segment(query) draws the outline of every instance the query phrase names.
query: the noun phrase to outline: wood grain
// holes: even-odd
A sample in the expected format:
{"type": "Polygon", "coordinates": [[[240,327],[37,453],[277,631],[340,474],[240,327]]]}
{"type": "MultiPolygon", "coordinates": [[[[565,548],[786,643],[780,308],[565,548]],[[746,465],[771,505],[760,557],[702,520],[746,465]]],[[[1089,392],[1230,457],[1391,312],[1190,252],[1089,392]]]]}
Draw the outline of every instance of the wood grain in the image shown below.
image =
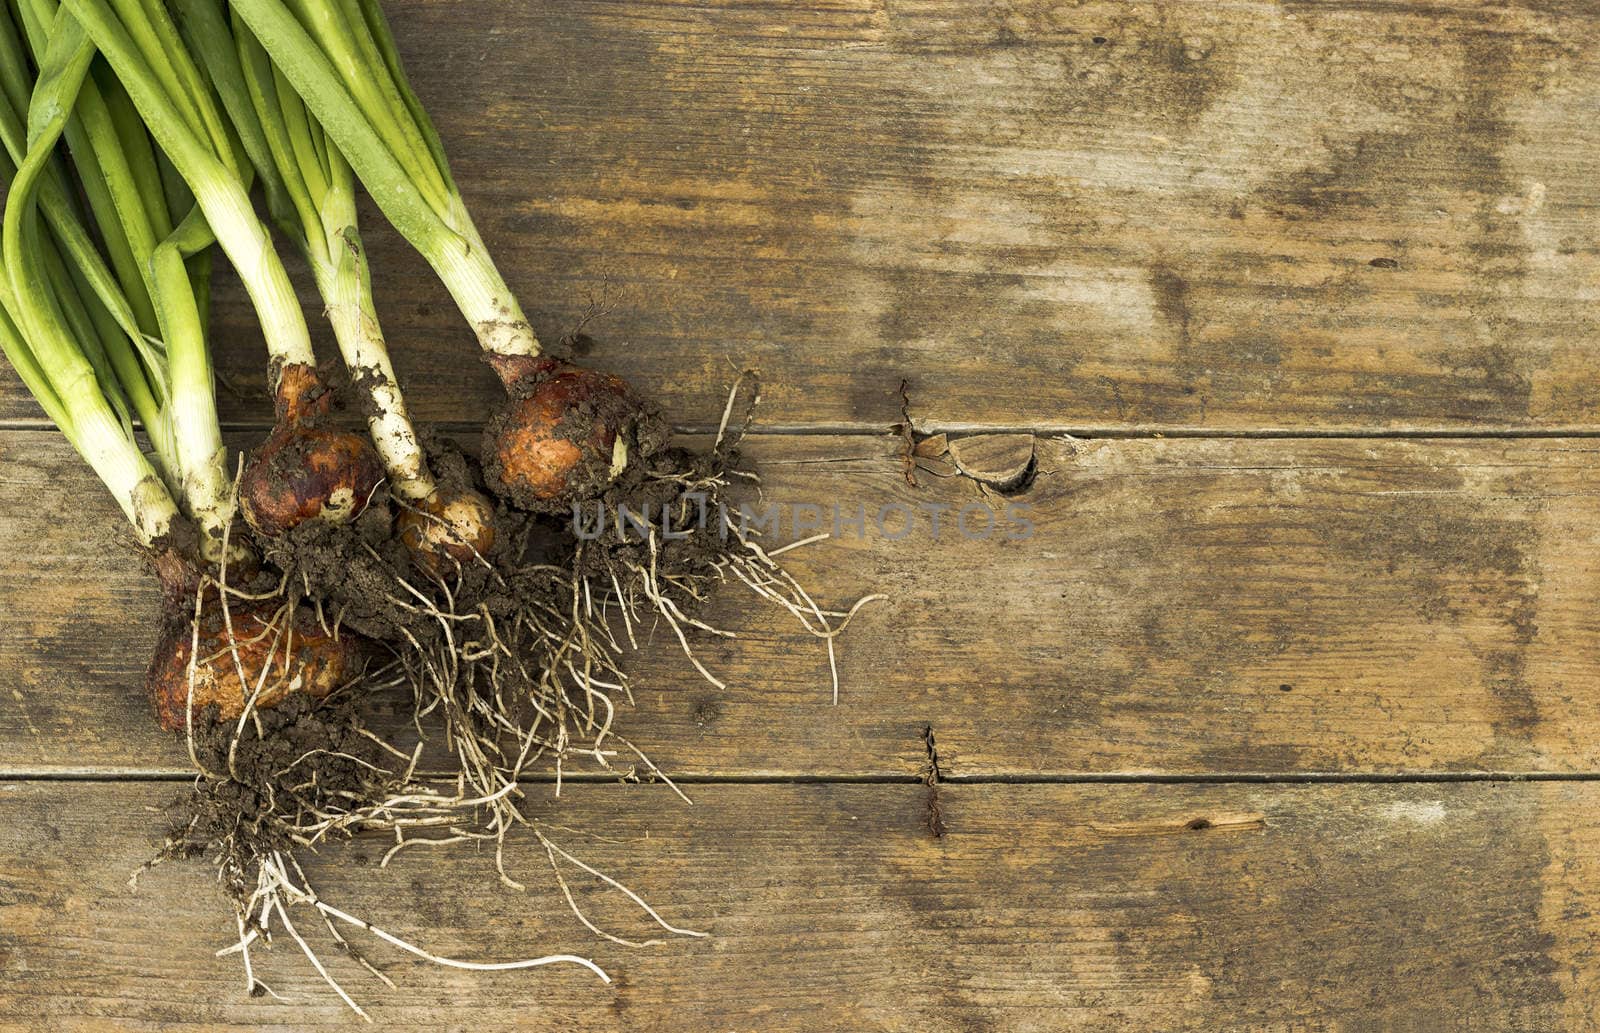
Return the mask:
{"type": "MultiPolygon", "coordinates": [[[[840,606],[872,590],[892,597],[865,610],[840,642],[841,705],[832,708],[823,645],[737,588],[724,589],[709,615],[740,636],[732,641],[695,640],[697,654],[730,685],[722,692],[698,678],[664,630],[632,663],[639,704],[621,724],[667,771],[682,775],[917,776],[927,764],[924,731],[932,726],[947,775],[1114,773],[1600,771],[1600,699],[1588,688],[1600,675],[1600,512],[1595,488],[1600,448],[1593,440],[1039,440],[1035,481],[1015,497],[982,499],[974,481],[919,472],[916,489],[906,484],[897,437],[757,436],[748,452],[766,478],[766,500],[783,505],[785,540],[802,505],[866,511],[868,528],[785,556],[822,602],[840,606]],[[1001,513],[988,539],[960,535],[960,507],[983,505],[1001,513]]],[[[139,690],[157,599],[90,475],[53,434],[0,433],[0,493],[33,502],[0,513],[0,763],[7,772],[186,770],[181,749],[155,732],[139,690]]],[[[967,512],[970,535],[982,525],[977,507],[967,512]]]]}
{"type": "MultiPolygon", "coordinates": [[[[385,1029],[473,1030],[996,1031],[1476,1029],[1585,1032],[1595,1025],[1600,787],[1590,784],[1478,784],[1400,786],[947,786],[940,789],[946,835],[929,836],[923,786],[704,786],[688,808],[660,787],[584,787],[531,808],[554,824],[584,829],[552,833],[566,849],[635,887],[669,919],[713,934],[640,951],[599,942],[567,912],[531,836],[513,842],[509,863],[530,885],[526,895],[496,888],[489,860],[421,850],[376,870],[381,843],[332,849],[309,868],[325,899],[444,953],[498,959],[560,949],[590,954],[617,979],[609,988],[576,968],[486,975],[433,971],[382,945],[358,944],[398,985],[388,992],[332,951],[327,963],[385,1029]],[[1193,829],[1201,820],[1253,815],[1254,827],[1193,829]]],[[[290,1002],[246,997],[237,960],[210,956],[234,937],[233,923],[200,864],[160,867],[128,892],[127,875],[149,854],[160,807],[182,788],[174,784],[38,783],[0,786],[0,1029],[89,1031],[348,1029],[353,1020],[286,941],[255,957],[260,975],[290,1002]]],[[[589,879],[572,879],[583,908],[611,932],[642,937],[647,923],[589,879]]],[[[324,946],[327,934],[309,917],[296,925],[324,946]]]]}
{"type": "MultiPolygon", "coordinates": [[[[485,237],[547,339],[572,331],[595,304],[593,361],[633,378],[685,425],[714,425],[731,375],[750,364],[767,373],[765,419],[776,425],[881,427],[898,419],[900,379],[910,379],[914,415],[929,425],[1056,427],[1391,428],[1593,426],[1600,406],[1594,212],[1600,193],[1600,14],[1592,4],[1554,0],[1535,3],[1044,0],[976,5],[945,0],[840,0],[828,4],[400,0],[386,4],[417,86],[439,123],[485,237]]],[[[367,219],[381,310],[421,417],[478,423],[498,394],[445,294],[392,232],[367,219]]],[[[229,419],[263,420],[262,349],[236,285],[219,287],[217,337],[229,419]]],[[[8,371],[0,380],[0,420],[38,415],[8,371]]]]}

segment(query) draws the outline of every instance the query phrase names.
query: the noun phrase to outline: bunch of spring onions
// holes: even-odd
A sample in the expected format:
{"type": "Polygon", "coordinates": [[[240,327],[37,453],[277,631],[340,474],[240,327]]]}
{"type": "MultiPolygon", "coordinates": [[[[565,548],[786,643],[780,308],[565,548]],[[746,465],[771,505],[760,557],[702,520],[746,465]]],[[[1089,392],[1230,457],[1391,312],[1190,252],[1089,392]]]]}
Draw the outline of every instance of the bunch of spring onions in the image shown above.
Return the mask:
{"type": "MultiPolygon", "coordinates": [[[[250,948],[279,930],[292,938],[340,996],[356,1007],[291,924],[289,904],[311,904],[327,924],[349,923],[438,964],[477,968],[589,962],[566,955],[489,966],[440,959],[329,906],[312,892],[293,854],[331,835],[381,829],[402,845],[432,840],[490,843],[505,884],[504,839],[522,816],[522,778],[535,763],[585,757],[607,768],[618,755],[660,771],[613,727],[615,696],[629,694],[620,659],[642,622],[663,621],[707,679],[689,644],[693,632],[726,635],[695,615],[720,581],[736,580],[795,616],[828,647],[867,598],[844,612],[822,609],[746,530],[713,521],[735,477],[734,397],[709,453],[672,448],[667,423],[622,380],[545,352],[472,221],[434,126],[409,83],[377,0],[6,0],[0,124],[9,161],[0,289],[0,345],[42,407],[105,482],[156,561],[170,610],[148,681],[159,722],[182,733],[204,780],[167,854],[210,853],[236,909],[240,953],[253,991],[250,948]],[[413,425],[380,326],[356,213],[357,182],[446,285],[508,394],[486,426],[477,461],[413,425]],[[262,328],[277,424],[233,471],[218,428],[205,320],[211,244],[236,268],[262,328]],[[401,752],[364,724],[368,694],[396,682],[410,689],[415,717],[440,716],[453,769],[441,783],[418,777],[419,752],[401,752]],[[338,345],[341,376],[316,361],[306,320],[268,226],[305,257],[338,345]],[[560,518],[590,504],[648,515],[644,522],[602,519],[598,537],[560,518]],[[340,393],[364,416],[364,436],[339,419],[340,393]],[[283,728],[314,749],[285,759],[283,728]]],[[[598,876],[534,828],[560,882],[559,858],[598,876]]],[[[601,875],[673,934],[702,935],[669,925],[627,889],[601,875]]]]}
{"type": "Polygon", "coordinates": [[[82,78],[84,58],[94,53],[58,31],[56,48],[48,47],[55,24],[47,4],[19,3],[0,24],[0,72],[4,75],[0,122],[7,154],[3,166],[8,196],[3,238],[4,278],[0,284],[5,354],[47,414],[106,484],[146,548],[166,548],[179,518],[179,497],[197,519],[213,528],[226,521],[227,492],[220,489],[221,438],[215,415],[199,305],[206,295],[207,272],[203,258],[187,268],[172,236],[174,219],[186,215],[182,186],[163,173],[140,134],[116,135],[124,96],[113,87],[109,99],[90,83],[79,116],[71,105],[71,76],[82,78]],[[65,131],[77,153],[84,193],[98,213],[112,213],[117,192],[142,174],[161,203],[154,215],[162,232],[158,239],[146,217],[138,242],[130,241],[115,218],[107,225],[106,243],[118,266],[113,274],[80,218],[76,194],[54,146],[65,131]],[[160,297],[172,325],[169,346],[159,334],[153,297],[160,297]],[[147,428],[155,455],[146,458],[132,434],[134,416],[147,428]],[[42,63],[38,102],[34,104],[33,55],[42,63]]]}
{"type": "Polygon", "coordinates": [[[545,356],[513,293],[495,265],[452,176],[440,137],[406,78],[390,31],[377,0],[328,0],[316,3],[279,0],[234,0],[232,11],[264,48],[287,86],[293,89],[355,171],[385,216],[431,265],[453,297],[508,392],[508,403],[492,423],[484,458],[484,471],[495,493],[525,509],[558,513],[604,488],[621,474],[639,447],[632,439],[650,413],[621,379],[545,356]]]}
{"type": "Polygon", "coordinates": [[[95,49],[70,15],[51,0],[13,0],[0,28],[7,101],[3,115],[10,179],[4,221],[5,354],[40,405],[113,493],[165,585],[168,611],[150,682],[158,717],[167,728],[184,728],[193,705],[217,704],[226,717],[239,714],[253,685],[270,702],[298,682],[312,692],[326,692],[342,681],[355,662],[348,646],[313,632],[293,612],[283,616],[286,627],[301,626],[297,654],[263,649],[251,635],[268,621],[262,606],[241,605],[236,616],[243,645],[222,661],[219,624],[194,629],[185,611],[210,565],[250,567],[254,557],[245,541],[228,539],[234,508],[216,410],[205,324],[208,295],[210,230],[187,187],[148,136],[119,81],[94,65],[95,49]],[[153,451],[146,457],[133,431],[136,417],[153,451]],[[69,168],[56,144],[64,137],[73,157],[69,168]]]}
{"type": "MultiPolygon", "coordinates": [[[[522,968],[565,961],[605,974],[585,959],[563,955],[492,964],[440,958],[327,904],[312,891],[294,853],[330,836],[375,829],[393,835],[460,834],[484,801],[464,797],[454,779],[434,784],[414,779],[418,756],[398,751],[364,726],[367,646],[261,563],[256,546],[307,521],[346,524],[367,506],[382,475],[363,437],[318,423],[327,406],[303,315],[249,193],[253,170],[244,144],[217,100],[222,87],[188,57],[190,40],[162,5],[10,0],[0,15],[0,172],[7,190],[0,258],[0,347],[38,403],[113,494],[165,586],[166,619],[148,681],[158,722],[184,735],[200,778],[162,857],[208,854],[236,910],[241,955],[252,994],[262,988],[251,966],[250,949],[278,933],[292,939],[340,996],[356,1007],[292,924],[289,907],[308,904],[352,957],[335,924],[351,925],[436,964],[469,969],[522,968]],[[256,534],[234,526],[235,498],[217,418],[206,330],[210,244],[219,241],[250,292],[265,331],[282,423],[250,464],[275,471],[263,479],[297,498],[251,497],[245,507],[256,534]]],[[[364,260],[339,267],[318,283],[370,310],[364,260]]],[[[319,243],[356,242],[353,219],[319,243]]],[[[365,331],[339,335],[360,358],[365,331]]],[[[447,548],[455,539],[432,530],[418,537],[447,548]]],[[[189,20],[190,33],[207,31],[207,23],[189,20]]]]}

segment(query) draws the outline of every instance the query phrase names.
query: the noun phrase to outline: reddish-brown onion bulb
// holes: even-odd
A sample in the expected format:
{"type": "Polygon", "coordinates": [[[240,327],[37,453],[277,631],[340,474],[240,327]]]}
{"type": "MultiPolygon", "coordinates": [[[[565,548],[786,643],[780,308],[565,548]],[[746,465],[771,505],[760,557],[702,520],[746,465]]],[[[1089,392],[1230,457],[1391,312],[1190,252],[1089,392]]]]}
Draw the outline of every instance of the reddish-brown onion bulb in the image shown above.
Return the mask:
{"type": "Polygon", "coordinates": [[[266,441],[252,456],[240,480],[240,506],[251,527],[267,537],[278,537],[313,519],[338,524],[350,522],[364,510],[384,475],[376,452],[364,435],[316,425],[314,418],[326,414],[333,398],[315,367],[296,363],[281,369],[277,390],[277,424],[266,441]]]}
{"type": "Polygon", "coordinates": [[[396,523],[398,535],[416,567],[430,577],[441,578],[473,563],[490,552],[496,537],[494,508],[483,495],[470,489],[456,490],[441,488],[433,495],[402,509],[396,523]]]}
{"type": "Polygon", "coordinates": [[[615,376],[549,358],[529,359],[491,359],[511,395],[506,406],[497,414],[485,434],[484,469],[491,488],[522,507],[538,511],[558,511],[606,486],[616,475],[616,440],[639,418],[641,404],[626,382],[615,376]]]}
{"type": "Polygon", "coordinates": [[[231,611],[232,634],[218,609],[201,621],[197,649],[192,624],[175,620],[160,639],[145,682],[159,723],[168,731],[184,730],[191,701],[196,717],[207,706],[216,703],[220,720],[237,719],[253,694],[257,709],[271,709],[299,691],[316,698],[324,697],[352,677],[360,666],[360,648],[357,637],[345,632],[336,638],[322,630],[315,619],[304,613],[285,618],[272,604],[257,608],[237,607],[231,611]],[[190,659],[195,658],[191,695],[190,659]],[[269,626],[276,617],[281,626],[269,626]]]}

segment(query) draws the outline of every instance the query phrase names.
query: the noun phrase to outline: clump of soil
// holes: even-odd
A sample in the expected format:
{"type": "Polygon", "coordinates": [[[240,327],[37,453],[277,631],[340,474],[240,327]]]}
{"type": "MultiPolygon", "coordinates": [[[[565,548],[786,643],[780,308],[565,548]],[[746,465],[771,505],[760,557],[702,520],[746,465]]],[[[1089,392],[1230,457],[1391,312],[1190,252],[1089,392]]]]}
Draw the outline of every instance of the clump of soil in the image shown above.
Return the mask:
{"type": "MultiPolygon", "coordinates": [[[[377,643],[414,693],[413,710],[418,720],[431,716],[442,726],[444,743],[475,794],[496,800],[483,812],[480,830],[498,839],[519,818],[514,809],[520,792],[507,788],[529,765],[599,737],[609,721],[609,704],[598,701],[620,675],[604,647],[590,641],[588,627],[575,627],[571,547],[559,521],[500,505],[494,514],[494,547],[438,577],[416,568],[390,514],[405,503],[380,497],[353,524],[334,525],[312,520],[265,545],[265,559],[286,574],[287,590],[333,626],[352,629],[377,643]]],[[[426,430],[420,435],[441,495],[482,489],[482,469],[449,440],[426,430]]]]}
{"type": "Polygon", "coordinates": [[[395,771],[398,757],[362,732],[361,701],[356,698],[318,700],[296,693],[275,707],[256,711],[243,723],[219,720],[214,705],[197,714],[192,745],[194,758],[202,774],[190,792],[172,806],[173,825],[155,860],[208,856],[217,867],[227,895],[242,912],[257,887],[255,869],[259,859],[327,837],[347,836],[363,828],[362,807],[387,799],[405,784],[404,772],[395,771]]]}
{"type": "Polygon", "coordinates": [[[263,550],[264,559],[287,576],[286,590],[292,595],[319,602],[325,619],[378,641],[400,640],[406,630],[426,630],[424,622],[398,603],[403,592],[396,581],[407,574],[407,558],[394,540],[386,490],[379,489],[378,496],[356,520],[347,524],[333,524],[318,520],[306,521],[280,537],[266,541],[263,550]]]}
{"type": "MultiPolygon", "coordinates": [[[[502,507],[494,514],[494,549],[480,561],[462,563],[446,576],[449,598],[442,598],[440,581],[417,569],[397,531],[394,511],[405,504],[380,487],[363,513],[348,525],[310,520],[264,545],[264,559],[287,575],[289,592],[320,602],[324,617],[372,639],[399,648],[431,641],[443,631],[437,617],[493,596],[498,586],[496,572],[510,549],[497,543],[515,543],[528,533],[531,518],[502,507]]],[[[478,490],[483,478],[475,465],[453,443],[428,431],[420,434],[442,496],[463,489],[478,490]]]]}

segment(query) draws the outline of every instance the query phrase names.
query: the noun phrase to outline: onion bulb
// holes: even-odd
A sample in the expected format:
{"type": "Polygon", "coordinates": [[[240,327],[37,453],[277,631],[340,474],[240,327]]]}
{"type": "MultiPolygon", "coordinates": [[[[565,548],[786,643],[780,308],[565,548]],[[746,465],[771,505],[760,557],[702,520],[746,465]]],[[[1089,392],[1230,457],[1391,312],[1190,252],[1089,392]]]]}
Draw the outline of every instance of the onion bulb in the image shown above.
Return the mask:
{"type": "Polygon", "coordinates": [[[216,704],[220,720],[238,719],[252,695],[256,709],[271,709],[300,691],[314,698],[322,698],[355,676],[360,662],[358,639],[348,633],[335,638],[322,629],[314,618],[303,611],[285,615],[280,604],[252,608],[236,607],[225,621],[219,609],[204,616],[197,631],[192,623],[173,620],[159,642],[145,681],[159,723],[168,731],[184,730],[191,701],[196,715],[208,705],[216,704]]]}
{"type": "Polygon", "coordinates": [[[452,489],[441,487],[428,497],[416,501],[401,510],[396,522],[397,534],[415,566],[424,573],[436,579],[463,567],[488,554],[496,539],[494,509],[486,498],[470,488],[452,489]]]}
{"type": "Polygon", "coordinates": [[[384,474],[372,445],[360,434],[319,425],[316,418],[327,413],[332,396],[314,365],[295,364],[282,367],[277,390],[277,424],[264,444],[253,454],[240,480],[240,505],[247,522],[260,534],[273,538],[282,536],[310,519],[341,525],[352,521],[366,508],[384,474]]]}
{"type": "Polygon", "coordinates": [[[629,434],[644,410],[627,382],[613,375],[548,358],[525,359],[494,356],[490,360],[506,385],[510,398],[485,431],[484,466],[489,485],[498,493],[526,509],[544,512],[560,511],[604,489],[627,466],[629,434]]]}

